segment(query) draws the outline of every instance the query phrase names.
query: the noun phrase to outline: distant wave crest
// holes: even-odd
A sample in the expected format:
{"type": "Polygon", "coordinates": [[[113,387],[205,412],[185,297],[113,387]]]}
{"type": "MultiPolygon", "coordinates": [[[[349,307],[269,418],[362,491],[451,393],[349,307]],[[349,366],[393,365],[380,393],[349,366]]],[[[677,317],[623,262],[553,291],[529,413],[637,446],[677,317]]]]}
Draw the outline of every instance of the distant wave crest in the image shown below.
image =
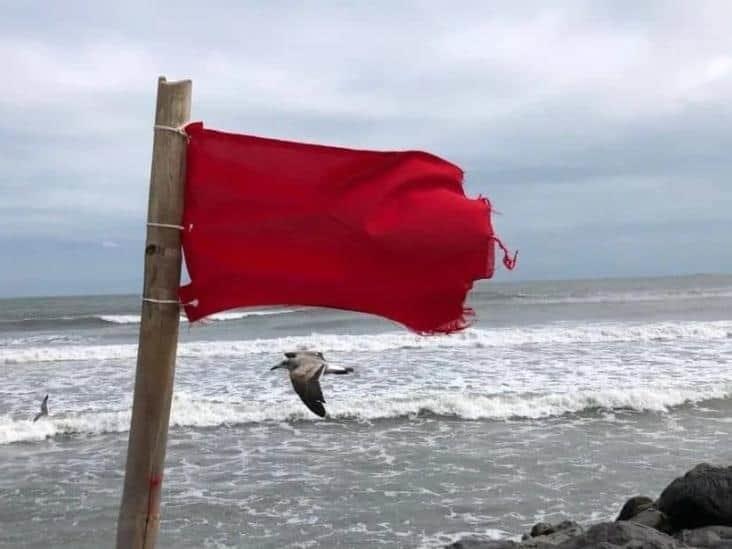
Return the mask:
{"type": "MultiPolygon", "coordinates": [[[[89,315],[70,315],[54,317],[43,317],[0,320],[0,326],[8,327],[9,326],[26,329],[81,328],[89,328],[113,325],[140,324],[140,314],[91,314],[89,315]]],[[[215,321],[213,322],[240,320],[244,318],[295,313],[303,309],[299,308],[273,308],[271,309],[264,309],[233,311],[218,313],[209,316],[202,322],[215,321]]],[[[186,322],[186,316],[181,316],[181,321],[186,322]]]]}
{"type": "Polygon", "coordinates": [[[516,293],[504,297],[512,301],[528,304],[585,304],[628,303],[658,301],[667,301],[701,299],[727,299],[732,298],[732,289],[725,287],[724,288],[694,289],[683,291],[649,291],[592,293],[585,295],[558,295],[554,296],[544,294],[516,293]]]}
{"type": "MultiPolygon", "coordinates": [[[[296,312],[301,309],[267,309],[265,310],[233,311],[218,313],[206,317],[205,321],[211,321],[218,322],[223,321],[240,320],[248,317],[286,314],[296,312]]],[[[98,318],[105,322],[116,324],[136,324],[140,323],[140,315],[99,315],[98,318]]],[[[187,321],[186,317],[181,316],[181,321],[187,321]]]]}
{"type": "MultiPolygon", "coordinates": [[[[376,407],[371,399],[355,399],[348,402],[333,402],[328,408],[332,421],[374,421],[425,416],[434,416],[472,420],[543,419],[567,415],[577,415],[600,410],[615,411],[666,413],[682,405],[702,404],[714,400],[732,398],[732,386],[714,388],[700,388],[685,390],[669,388],[619,389],[540,395],[535,394],[473,395],[457,392],[407,397],[394,396],[381,399],[376,407]]],[[[225,402],[196,397],[181,391],[174,398],[170,428],[205,428],[267,422],[319,421],[294,398],[285,404],[278,402],[225,402]]],[[[37,441],[57,436],[88,435],[128,431],[130,418],[129,411],[98,412],[88,411],[43,419],[35,423],[29,420],[0,416],[0,444],[37,441]]]]}

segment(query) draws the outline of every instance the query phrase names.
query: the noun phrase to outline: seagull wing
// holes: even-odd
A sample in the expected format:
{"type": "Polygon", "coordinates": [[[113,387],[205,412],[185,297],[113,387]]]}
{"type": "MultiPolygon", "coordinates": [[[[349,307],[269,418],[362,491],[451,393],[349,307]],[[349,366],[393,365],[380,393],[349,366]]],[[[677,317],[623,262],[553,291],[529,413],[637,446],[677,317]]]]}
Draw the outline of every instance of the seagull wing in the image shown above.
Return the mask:
{"type": "Polygon", "coordinates": [[[326,365],[325,374],[346,374],[354,372],[354,369],[351,367],[340,367],[336,366],[326,365]]]}
{"type": "Polygon", "coordinates": [[[41,414],[43,415],[47,415],[48,412],[47,407],[48,395],[46,395],[43,400],[41,406],[41,414]]]}
{"type": "Polygon", "coordinates": [[[312,359],[302,359],[299,366],[290,371],[290,375],[291,381],[295,390],[307,407],[314,413],[321,417],[326,416],[326,411],[323,404],[325,402],[319,382],[319,379],[326,367],[322,361],[312,359]]]}

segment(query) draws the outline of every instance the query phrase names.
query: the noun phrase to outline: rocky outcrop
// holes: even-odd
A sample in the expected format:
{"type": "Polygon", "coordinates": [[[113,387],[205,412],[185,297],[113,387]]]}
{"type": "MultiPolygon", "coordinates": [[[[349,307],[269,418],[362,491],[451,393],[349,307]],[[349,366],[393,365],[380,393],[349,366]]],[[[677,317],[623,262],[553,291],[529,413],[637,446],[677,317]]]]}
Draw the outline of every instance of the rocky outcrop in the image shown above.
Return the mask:
{"type": "Polygon", "coordinates": [[[534,537],[546,535],[553,533],[555,531],[555,527],[547,523],[542,522],[535,524],[532,528],[528,537],[534,537]]]}
{"type": "Polygon", "coordinates": [[[544,543],[552,546],[556,546],[574,537],[582,534],[584,530],[577,522],[567,520],[554,525],[546,523],[538,523],[533,527],[528,535],[523,536],[524,547],[535,547],[530,543],[544,543]]]}
{"type": "Polygon", "coordinates": [[[713,525],[732,526],[732,467],[715,467],[708,464],[700,464],[683,476],[676,479],[662,492],[656,507],[667,515],[675,530],[687,529],[713,525]]]}
{"type": "Polygon", "coordinates": [[[672,533],[673,529],[667,516],[663,512],[651,507],[646,509],[629,519],[630,522],[641,525],[650,527],[665,533],[672,533]]]}
{"type": "Polygon", "coordinates": [[[451,549],[555,549],[572,539],[584,533],[584,529],[574,521],[564,521],[554,525],[546,523],[537,523],[531,530],[530,534],[524,535],[524,539],[520,543],[508,540],[490,540],[478,537],[465,538],[447,547],[451,549]]]}
{"type": "Polygon", "coordinates": [[[597,524],[588,529],[583,535],[576,537],[561,545],[561,549],[597,549],[601,547],[607,549],[680,549],[687,547],[669,535],[658,531],[653,528],[628,521],[617,521],[597,524]]]}
{"type": "Polygon", "coordinates": [[[509,541],[483,540],[479,538],[469,538],[461,540],[449,546],[452,549],[611,549],[682,549],[688,546],[672,537],[649,527],[625,521],[596,524],[586,531],[577,525],[545,535],[529,536],[520,542],[509,541]]]}
{"type": "Polygon", "coordinates": [[[506,540],[491,540],[474,537],[466,538],[448,546],[453,549],[732,549],[732,467],[716,467],[706,464],[700,464],[683,476],[673,481],[663,492],[657,502],[646,496],[634,496],[624,504],[615,522],[600,523],[585,529],[573,521],[565,521],[558,524],[538,523],[523,538],[521,542],[506,540]]]}
{"type": "Polygon", "coordinates": [[[697,547],[711,549],[732,549],[732,527],[722,526],[709,526],[688,530],[684,530],[677,535],[678,539],[682,542],[692,547],[697,547]]]}

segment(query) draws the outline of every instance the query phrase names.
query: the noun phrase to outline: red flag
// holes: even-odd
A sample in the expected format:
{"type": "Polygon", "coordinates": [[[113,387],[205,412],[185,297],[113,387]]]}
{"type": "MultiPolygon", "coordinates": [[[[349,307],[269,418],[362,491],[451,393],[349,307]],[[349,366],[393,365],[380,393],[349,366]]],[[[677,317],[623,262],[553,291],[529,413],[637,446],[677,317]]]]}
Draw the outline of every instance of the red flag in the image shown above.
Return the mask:
{"type": "MultiPolygon", "coordinates": [[[[259,305],[302,305],[331,307],[375,314],[398,322],[420,333],[450,332],[464,328],[472,312],[463,305],[474,280],[492,277],[494,266],[494,240],[488,200],[466,198],[462,188],[462,169],[431,154],[416,151],[384,152],[345,149],[225,133],[204,128],[200,122],[188,125],[187,176],[183,222],[183,249],[191,282],[179,291],[190,321],[227,309],[259,305]]],[[[506,256],[503,261],[511,268],[511,259],[506,256]]]]}

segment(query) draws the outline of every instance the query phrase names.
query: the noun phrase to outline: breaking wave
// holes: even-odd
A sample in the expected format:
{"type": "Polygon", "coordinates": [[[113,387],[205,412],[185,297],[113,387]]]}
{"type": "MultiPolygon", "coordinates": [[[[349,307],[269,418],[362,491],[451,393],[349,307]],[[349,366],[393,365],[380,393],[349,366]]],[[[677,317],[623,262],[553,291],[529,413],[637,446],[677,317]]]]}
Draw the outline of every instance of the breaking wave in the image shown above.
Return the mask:
{"type": "MultiPolygon", "coordinates": [[[[680,406],[698,404],[732,397],[732,385],[683,390],[670,388],[612,389],[549,394],[523,394],[473,395],[457,392],[427,394],[418,397],[392,396],[380,399],[378,406],[373,406],[373,399],[361,398],[349,399],[348,403],[334,401],[327,404],[331,421],[373,421],[431,416],[472,420],[537,420],[568,415],[578,415],[601,411],[615,412],[620,411],[666,413],[680,406]]],[[[178,391],[174,397],[170,424],[172,428],[209,428],[267,422],[322,421],[309,413],[294,395],[288,402],[275,401],[248,401],[234,402],[194,397],[183,391],[178,391]]],[[[27,419],[0,416],[0,444],[39,441],[57,436],[90,435],[127,432],[131,415],[126,411],[85,412],[56,417],[51,416],[34,423],[27,419]]]]}
{"type": "MultiPolygon", "coordinates": [[[[495,329],[491,330],[472,328],[453,335],[425,337],[405,332],[394,332],[365,335],[327,334],[232,341],[200,341],[183,343],[178,346],[178,356],[188,358],[234,358],[286,349],[309,348],[335,352],[376,352],[398,349],[439,349],[507,347],[525,345],[578,345],[599,343],[692,340],[702,342],[732,338],[732,321],[663,322],[632,325],[626,324],[594,324],[583,326],[560,324],[495,329]]],[[[55,361],[99,361],[135,358],[137,351],[137,344],[87,345],[60,345],[9,347],[0,347],[0,364],[16,364],[55,361]]]]}

